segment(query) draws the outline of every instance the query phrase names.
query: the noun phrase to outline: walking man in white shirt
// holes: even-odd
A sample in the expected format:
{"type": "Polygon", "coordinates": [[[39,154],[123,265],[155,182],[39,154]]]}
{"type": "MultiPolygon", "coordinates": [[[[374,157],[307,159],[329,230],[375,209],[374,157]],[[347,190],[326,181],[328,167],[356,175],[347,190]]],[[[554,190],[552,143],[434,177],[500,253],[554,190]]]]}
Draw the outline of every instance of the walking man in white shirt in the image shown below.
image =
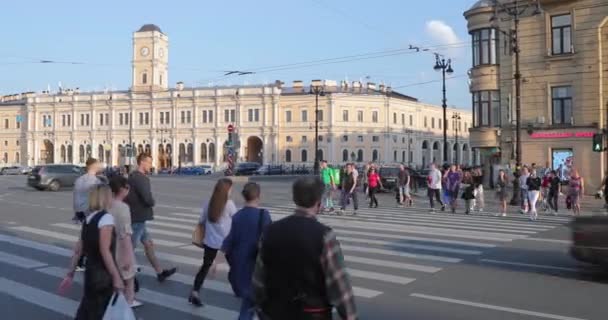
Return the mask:
{"type": "Polygon", "coordinates": [[[435,164],[431,164],[431,168],[427,177],[428,191],[428,195],[430,203],[431,212],[435,212],[434,203],[435,198],[441,206],[441,210],[444,211],[445,209],[445,204],[441,200],[442,178],[442,174],[437,168],[435,164]]]}

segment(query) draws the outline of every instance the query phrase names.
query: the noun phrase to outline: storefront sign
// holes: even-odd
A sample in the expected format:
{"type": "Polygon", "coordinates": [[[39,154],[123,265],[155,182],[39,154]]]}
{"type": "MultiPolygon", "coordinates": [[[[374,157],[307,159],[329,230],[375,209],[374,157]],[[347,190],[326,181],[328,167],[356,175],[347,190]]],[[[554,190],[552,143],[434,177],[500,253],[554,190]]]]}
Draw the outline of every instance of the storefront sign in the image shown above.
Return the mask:
{"type": "Polygon", "coordinates": [[[591,132],[587,132],[581,131],[583,132],[535,132],[530,135],[531,139],[549,139],[570,138],[591,138],[596,133],[592,131],[591,132]]]}

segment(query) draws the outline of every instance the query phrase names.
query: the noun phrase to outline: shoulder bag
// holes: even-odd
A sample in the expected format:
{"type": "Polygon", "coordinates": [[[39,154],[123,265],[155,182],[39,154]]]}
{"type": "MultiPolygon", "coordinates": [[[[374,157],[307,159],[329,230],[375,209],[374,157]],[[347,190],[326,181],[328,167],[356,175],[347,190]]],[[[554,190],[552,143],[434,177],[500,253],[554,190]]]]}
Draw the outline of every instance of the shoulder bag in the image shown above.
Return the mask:
{"type": "Polygon", "coordinates": [[[202,223],[197,222],[192,233],[192,244],[200,248],[203,248],[203,243],[205,236],[205,227],[207,219],[207,217],[206,216],[202,223]]]}

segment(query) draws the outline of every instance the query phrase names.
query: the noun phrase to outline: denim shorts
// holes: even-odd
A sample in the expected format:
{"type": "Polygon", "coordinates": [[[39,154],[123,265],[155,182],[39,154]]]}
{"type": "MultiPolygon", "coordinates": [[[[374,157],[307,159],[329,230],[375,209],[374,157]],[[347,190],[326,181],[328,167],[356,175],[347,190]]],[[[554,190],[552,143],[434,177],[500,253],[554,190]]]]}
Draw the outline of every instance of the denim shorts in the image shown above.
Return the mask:
{"type": "Polygon", "coordinates": [[[137,246],[137,242],[141,242],[142,244],[150,239],[149,233],[147,232],[146,223],[144,222],[141,222],[137,223],[132,223],[132,231],[133,229],[132,238],[132,243],[134,250],[137,246]]]}

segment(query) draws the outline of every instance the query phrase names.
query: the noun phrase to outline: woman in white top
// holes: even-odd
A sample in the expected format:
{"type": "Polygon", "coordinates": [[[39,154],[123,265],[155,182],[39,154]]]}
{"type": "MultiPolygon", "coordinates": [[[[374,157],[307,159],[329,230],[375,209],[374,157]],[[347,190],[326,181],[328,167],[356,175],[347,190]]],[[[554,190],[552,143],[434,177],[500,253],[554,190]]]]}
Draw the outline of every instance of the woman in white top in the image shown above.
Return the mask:
{"type": "Polygon", "coordinates": [[[195,278],[192,291],[188,299],[189,303],[198,306],[203,306],[199,297],[199,292],[208,273],[224,240],[228,236],[231,226],[232,216],[238,211],[233,201],[229,199],[232,188],[232,180],[225,178],[221,178],[216,184],[212,195],[208,203],[203,206],[201,216],[198,223],[204,225],[205,233],[203,244],[204,252],[203,263],[195,278]]]}
{"type": "Polygon", "coordinates": [[[101,320],[104,314],[106,307],[114,292],[124,290],[124,284],[114,258],[115,247],[114,228],[114,217],[106,211],[110,206],[112,196],[110,188],[104,185],[98,185],[89,192],[89,212],[83,225],[80,239],[75,248],[75,253],[71,260],[70,268],[65,281],[73,278],[76,265],[81,254],[87,255],[84,279],[84,294],[77,312],[76,319],[101,320]]]}
{"type": "Polygon", "coordinates": [[[134,308],[142,305],[142,303],[135,300],[134,284],[135,270],[135,260],[134,251],[131,238],[133,232],[131,225],[131,215],[129,207],[124,201],[129,192],[129,185],[127,179],[122,176],[115,176],[110,179],[109,185],[112,191],[114,197],[111,204],[110,212],[114,218],[115,222],[115,232],[117,240],[116,247],[116,261],[120,272],[125,282],[125,297],[130,306],[134,308]]]}

